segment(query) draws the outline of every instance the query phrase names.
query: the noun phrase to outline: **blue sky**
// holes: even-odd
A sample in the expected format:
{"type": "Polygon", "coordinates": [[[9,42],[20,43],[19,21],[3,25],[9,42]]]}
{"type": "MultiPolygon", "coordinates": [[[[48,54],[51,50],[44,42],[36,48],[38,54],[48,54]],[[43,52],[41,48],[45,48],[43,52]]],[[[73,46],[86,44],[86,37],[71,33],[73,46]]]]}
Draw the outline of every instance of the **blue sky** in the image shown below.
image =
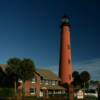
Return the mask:
{"type": "Polygon", "coordinates": [[[55,65],[55,71],[57,72],[59,60],[59,51],[60,29],[61,19],[64,14],[66,14],[70,16],[71,29],[71,38],[72,56],[73,70],[87,70],[87,68],[92,69],[95,71],[88,70],[91,72],[93,78],[96,79],[94,78],[100,79],[97,75],[99,76],[100,69],[99,66],[100,64],[96,64],[100,62],[100,50],[100,44],[99,46],[100,40],[100,1],[98,0],[0,0],[0,63],[6,63],[7,60],[12,57],[18,57],[22,58],[27,57],[25,58],[30,58],[34,61],[37,68],[43,68],[43,67],[52,69],[53,70],[55,65]],[[98,73],[96,76],[96,72],[94,69],[98,69],[98,73]],[[88,62],[88,67],[86,63],[83,62],[88,62]],[[95,63],[96,65],[92,64],[95,63]]]}

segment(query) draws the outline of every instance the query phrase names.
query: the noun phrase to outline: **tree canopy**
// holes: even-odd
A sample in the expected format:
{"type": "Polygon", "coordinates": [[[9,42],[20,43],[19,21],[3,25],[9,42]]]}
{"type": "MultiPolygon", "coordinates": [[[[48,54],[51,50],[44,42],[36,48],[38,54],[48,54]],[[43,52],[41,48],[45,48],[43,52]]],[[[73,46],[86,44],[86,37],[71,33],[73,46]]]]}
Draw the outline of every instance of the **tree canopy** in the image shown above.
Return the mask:
{"type": "Polygon", "coordinates": [[[84,71],[80,73],[80,77],[83,82],[88,82],[90,79],[90,75],[88,71],[84,71]]]}
{"type": "Polygon", "coordinates": [[[88,71],[84,71],[80,73],[78,71],[74,71],[72,75],[73,77],[73,81],[74,87],[80,86],[81,88],[85,86],[86,87],[88,87],[89,83],[87,82],[89,81],[91,77],[90,78],[90,73],[88,71]]]}
{"type": "MultiPolygon", "coordinates": [[[[6,69],[7,74],[9,75],[13,74],[15,78],[19,77],[18,76],[18,68],[20,68],[20,66],[21,60],[18,58],[11,58],[7,61],[8,67],[6,69]]],[[[16,80],[16,79],[15,79],[15,80],[16,80]]]]}
{"type": "Polygon", "coordinates": [[[25,59],[15,58],[17,57],[8,59],[7,64],[8,66],[5,71],[6,71],[6,79],[7,83],[10,83],[12,87],[13,85],[14,87],[14,81],[16,86],[19,78],[20,79],[24,81],[27,80],[31,80],[34,75],[35,67],[34,63],[31,59],[23,58],[25,59]]]}
{"type": "Polygon", "coordinates": [[[81,86],[81,82],[80,75],[78,71],[74,71],[72,74],[73,78],[73,83],[75,87],[77,86],[81,86]]]}
{"type": "Polygon", "coordinates": [[[35,66],[32,60],[30,59],[23,59],[20,64],[20,68],[19,66],[18,71],[19,76],[23,81],[32,79],[33,75],[34,75],[35,67],[35,66]]]}

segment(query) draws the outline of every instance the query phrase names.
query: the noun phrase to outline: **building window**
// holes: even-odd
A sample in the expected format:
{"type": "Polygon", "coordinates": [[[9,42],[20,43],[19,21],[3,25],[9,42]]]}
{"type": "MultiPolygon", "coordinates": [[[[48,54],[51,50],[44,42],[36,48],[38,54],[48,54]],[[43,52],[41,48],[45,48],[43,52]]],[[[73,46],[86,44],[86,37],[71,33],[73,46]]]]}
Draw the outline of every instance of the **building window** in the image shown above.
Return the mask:
{"type": "Polygon", "coordinates": [[[40,79],[40,83],[43,84],[45,84],[45,80],[46,81],[42,76],[40,79]]]}
{"type": "Polygon", "coordinates": [[[30,88],[30,94],[33,95],[36,93],[36,88],[30,88]]]}
{"type": "Polygon", "coordinates": [[[53,93],[53,90],[49,90],[48,93],[50,95],[54,94],[53,93]]]}
{"type": "Polygon", "coordinates": [[[37,82],[36,81],[35,77],[33,77],[31,82],[33,83],[37,82]]]}
{"type": "Polygon", "coordinates": [[[51,85],[52,84],[52,80],[49,80],[49,85],[51,85]]]}
{"type": "Polygon", "coordinates": [[[49,81],[47,80],[45,80],[45,85],[48,85],[49,83],[49,81]]]}
{"type": "Polygon", "coordinates": [[[56,85],[58,85],[58,81],[55,81],[56,85]]]}
{"type": "Polygon", "coordinates": [[[52,83],[52,85],[56,85],[57,83],[57,81],[53,80],[52,83]]]}
{"type": "Polygon", "coordinates": [[[41,81],[41,84],[44,84],[45,82],[43,78],[41,81]]]}

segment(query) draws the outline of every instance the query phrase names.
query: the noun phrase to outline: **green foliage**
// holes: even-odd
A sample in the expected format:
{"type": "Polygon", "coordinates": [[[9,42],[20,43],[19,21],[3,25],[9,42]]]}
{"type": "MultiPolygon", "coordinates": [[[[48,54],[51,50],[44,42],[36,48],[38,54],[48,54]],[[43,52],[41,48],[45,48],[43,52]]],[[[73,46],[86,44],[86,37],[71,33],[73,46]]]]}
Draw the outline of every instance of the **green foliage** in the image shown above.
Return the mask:
{"type": "Polygon", "coordinates": [[[19,65],[21,60],[18,58],[10,58],[7,62],[8,65],[19,65]]]}
{"type": "Polygon", "coordinates": [[[21,60],[18,58],[11,58],[7,61],[8,67],[6,69],[7,75],[9,75],[7,76],[12,75],[14,80],[16,80],[16,79],[18,75],[18,69],[20,66],[21,60]]]}
{"type": "Polygon", "coordinates": [[[72,75],[73,77],[73,83],[74,87],[79,87],[83,88],[84,87],[88,88],[89,87],[90,73],[86,71],[84,71],[80,73],[78,71],[74,71],[72,75]]]}
{"type": "Polygon", "coordinates": [[[90,80],[90,76],[89,72],[85,71],[84,71],[80,73],[80,77],[83,82],[88,82],[90,80]]]}
{"type": "Polygon", "coordinates": [[[72,74],[72,75],[74,79],[79,77],[79,72],[78,71],[74,71],[72,74]]]}
{"type": "Polygon", "coordinates": [[[32,60],[30,59],[24,59],[14,58],[10,58],[10,60],[9,58],[7,62],[7,66],[4,72],[0,66],[0,80],[1,78],[0,83],[0,87],[6,88],[4,87],[9,88],[17,88],[17,83],[19,78],[23,80],[23,81],[28,80],[29,80],[33,77],[35,69],[35,66],[32,60]]]}
{"type": "Polygon", "coordinates": [[[17,80],[17,78],[21,78],[23,81],[28,80],[29,80],[33,77],[35,69],[35,66],[32,60],[30,59],[22,59],[16,58],[12,58],[10,59],[9,59],[7,63],[8,65],[7,69],[6,70],[6,71],[9,77],[9,75],[12,75],[14,80],[17,80]]]}
{"type": "Polygon", "coordinates": [[[41,99],[34,96],[30,96],[26,97],[23,97],[23,100],[41,100],[41,99]]]}
{"type": "Polygon", "coordinates": [[[86,82],[85,84],[85,88],[87,88],[88,90],[89,86],[89,82],[86,82]]]}
{"type": "Polygon", "coordinates": [[[35,71],[35,66],[32,60],[28,59],[23,59],[20,64],[20,66],[18,70],[19,77],[20,77],[23,81],[32,79],[33,76],[35,71]]]}
{"type": "Polygon", "coordinates": [[[90,79],[90,75],[88,71],[84,71],[80,73],[80,77],[82,81],[82,87],[84,88],[88,88],[88,86],[89,88],[88,83],[90,79]]]}
{"type": "Polygon", "coordinates": [[[6,75],[0,66],[0,87],[4,87],[5,85],[6,75]]]}
{"type": "Polygon", "coordinates": [[[81,82],[80,75],[78,71],[74,71],[72,74],[73,78],[73,82],[71,83],[75,86],[73,87],[81,87],[81,82]]]}
{"type": "Polygon", "coordinates": [[[97,85],[99,84],[99,80],[90,80],[90,84],[97,85]]]}

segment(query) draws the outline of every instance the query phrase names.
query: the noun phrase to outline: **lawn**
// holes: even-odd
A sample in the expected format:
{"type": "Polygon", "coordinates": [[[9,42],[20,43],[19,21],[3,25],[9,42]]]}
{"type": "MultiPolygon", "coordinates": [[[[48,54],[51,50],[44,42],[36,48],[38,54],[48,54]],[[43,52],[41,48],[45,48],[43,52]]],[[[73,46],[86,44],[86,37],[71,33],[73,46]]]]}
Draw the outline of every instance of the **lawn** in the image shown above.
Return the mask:
{"type": "MultiPolygon", "coordinates": [[[[7,88],[0,88],[0,100],[68,100],[67,97],[67,95],[57,95],[49,97],[48,99],[42,98],[33,97],[33,96],[24,97],[18,98],[20,97],[15,97],[14,89],[12,88],[13,89],[9,88],[11,89],[7,88]]],[[[99,100],[97,98],[91,97],[87,97],[83,100],[99,100]]],[[[76,100],[78,99],[73,99],[76,100]]]]}
{"type": "MultiPolygon", "coordinates": [[[[16,98],[18,97],[8,97],[0,98],[0,100],[1,100],[69,100],[65,98],[65,99],[64,98],[52,97],[47,99],[43,98],[38,98],[34,97],[30,96],[32,97],[24,97],[21,99],[16,98]]],[[[98,100],[98,99],[90,97],[88,97],[83,100],[98,100]]],[[[79,99],[75,99],[73,100],[77,100],[79,99]]]]}

